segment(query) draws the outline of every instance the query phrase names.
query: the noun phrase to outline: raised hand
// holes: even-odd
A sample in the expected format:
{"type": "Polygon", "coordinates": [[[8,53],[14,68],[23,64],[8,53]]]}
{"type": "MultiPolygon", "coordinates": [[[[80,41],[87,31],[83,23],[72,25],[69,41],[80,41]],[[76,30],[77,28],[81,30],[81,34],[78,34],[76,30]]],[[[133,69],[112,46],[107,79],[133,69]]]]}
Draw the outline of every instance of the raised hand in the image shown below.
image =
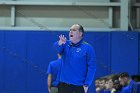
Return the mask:
{"type": "Polygon", "coordinates": [[[66,37],[65,36],[61,34],[59,37],[58,45],[61,45],[66,43],[66,37]]]}

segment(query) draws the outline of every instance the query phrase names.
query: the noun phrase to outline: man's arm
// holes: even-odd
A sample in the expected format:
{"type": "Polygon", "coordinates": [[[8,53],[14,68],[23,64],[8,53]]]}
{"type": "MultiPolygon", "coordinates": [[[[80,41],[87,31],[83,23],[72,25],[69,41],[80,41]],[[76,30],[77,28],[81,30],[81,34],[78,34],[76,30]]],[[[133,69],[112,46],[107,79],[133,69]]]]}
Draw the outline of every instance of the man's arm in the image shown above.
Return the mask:
{"type": "Polygon", "coordinates": [[[95,75],[96,67],[96,58],[95,51],[92,46],[89,46],[87,52],[87,67],[88,65],[87,75],[85,81],[85,85],[87,85],[89,87],[92,83],[95,75]]]}
{"type": "Polygon", "coordinates": [[[51,62],[48,66],[47,73],[47,84],[49,93],[51,92],[51,87],[52,77],[52,73],[51,75],[52,71],[52,69],[51,62]]]}
{"type": "Polygon", "coordinates": [[[49,93],[51,93],[51,87],[52,75],[50,74],[48,74],[47,82],[48,86],[48,89],[49,93]]]}

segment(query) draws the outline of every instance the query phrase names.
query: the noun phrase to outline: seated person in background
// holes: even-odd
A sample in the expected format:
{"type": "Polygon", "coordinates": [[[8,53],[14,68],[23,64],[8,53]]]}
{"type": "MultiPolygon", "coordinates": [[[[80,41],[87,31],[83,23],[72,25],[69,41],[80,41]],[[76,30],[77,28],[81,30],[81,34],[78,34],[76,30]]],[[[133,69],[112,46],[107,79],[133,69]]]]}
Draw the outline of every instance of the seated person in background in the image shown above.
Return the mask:
{"type": "Polygon", "coordinates": [[[108,83],[108,78],[111,76],[109,75],[110,76],[105,76],[100,78],[99,81],[100,79],[99,83],[99,87],[97,88],[96,89],[96,93],[110,93],[110,92],[106,87],[106,86],[108,83]]]}
{"type": "Polygon", "coordinates": [[[120,84],[123,86],[121,92],[122,93],[133,93],[133,87],[135,83],[136,82],[132,80],[127,72],[124,72],[120,74],[119,77],[120,84]]]}
{"type": "Polygon", "coordinates": [[[100,80],[99,84],[100,90],[100,92],[98,93],[104,93],[105,89],[105,85],[107,77],[106,79],[106,77],[102,77],[100,80]]]}
{"type": "Polygon", "coordinates": [[[100,78],[99,78],[95,80],[95,83],[96,93],[100,93],[101,89],[100,88],[100,84],[99,86],[100,82],[100,78]]]}
{"type": "Polygon", "coordinates": [[[104,77],[103,77],[96,79],[95,82],[96,93],[104,93],[105,86],[106,78],[104,77]]]}
{"type": "Polygon", "coordinates": [[[119,81],[120,80],[115,80],[114,83],[114,89],[116,90],[115,93],[121,93],[122,87],[122,86],[119,81]]]}
{"type": "MultiPolygon", "coordinates": [[[[109,76],[107,81],[106,82],[106,90],[110,90],[110,93],[120,93],[120,91],[121,87],[119,83],[118,76],[117,74],[112,74],[114,75],[109,76]]],[[[108,93],[109,93],[109,92],[108,91],[108,93]]]]}

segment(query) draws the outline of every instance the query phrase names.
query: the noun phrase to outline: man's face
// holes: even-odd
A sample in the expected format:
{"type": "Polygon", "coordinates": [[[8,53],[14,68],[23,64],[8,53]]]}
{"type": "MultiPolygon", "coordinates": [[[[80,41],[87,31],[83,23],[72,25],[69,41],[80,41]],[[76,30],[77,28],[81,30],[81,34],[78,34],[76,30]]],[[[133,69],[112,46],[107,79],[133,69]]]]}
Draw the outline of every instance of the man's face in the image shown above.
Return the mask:
{"type": "Polygon", "coordinates": [[[79,25],[74,25],[70,28],[69,37],[70,41],[75,44],[79,42],[80,41],[82,36],[82,32],[79,32],[79,25]]]}
{"type": "Polygon", "coordinates": [[[99,80],[95,80],[95,87],[99,87],[99,80]]]}
{"type": "Polygon", "coordinates": [[[105,88],[105,80],[101,80],[100,83],[100,88],[103,88],[101,89],[105,88]]]}
{"type": "Polygon", "coordinates": [[[106,89],[112,89],[113,87],[113,83],[112,79],[108,79],[110,80],[106,81],[106,85],[105,83],[106,89]]]}
{"type": "Polygon", "coordinates": [[[113,83],[112,79],[109,79],[108,83],[109,85],[109,89],[112,89],[113,87],[113,83]]]}
{"type": "Polygon", "coordinates": [[[126,84],[126,78],[124,76],[123,78],[119,78],[120,85],[125,86],[126,84]]]}
{"type": "Polygon", "coordinates": [[[108,79],[105,83],[105,87],[108,91],[109,87],[108,79]]]}

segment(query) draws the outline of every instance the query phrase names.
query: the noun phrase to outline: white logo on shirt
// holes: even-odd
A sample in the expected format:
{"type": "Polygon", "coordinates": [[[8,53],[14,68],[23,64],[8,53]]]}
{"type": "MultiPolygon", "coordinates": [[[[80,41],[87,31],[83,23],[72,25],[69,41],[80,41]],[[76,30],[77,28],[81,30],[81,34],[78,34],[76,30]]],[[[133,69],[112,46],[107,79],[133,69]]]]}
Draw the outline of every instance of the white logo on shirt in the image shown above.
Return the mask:
{"type": "Polygon", "coordinates": [[[76,52],[80,52],[81,50],[81,48],[77,48],[76,52]]]}

